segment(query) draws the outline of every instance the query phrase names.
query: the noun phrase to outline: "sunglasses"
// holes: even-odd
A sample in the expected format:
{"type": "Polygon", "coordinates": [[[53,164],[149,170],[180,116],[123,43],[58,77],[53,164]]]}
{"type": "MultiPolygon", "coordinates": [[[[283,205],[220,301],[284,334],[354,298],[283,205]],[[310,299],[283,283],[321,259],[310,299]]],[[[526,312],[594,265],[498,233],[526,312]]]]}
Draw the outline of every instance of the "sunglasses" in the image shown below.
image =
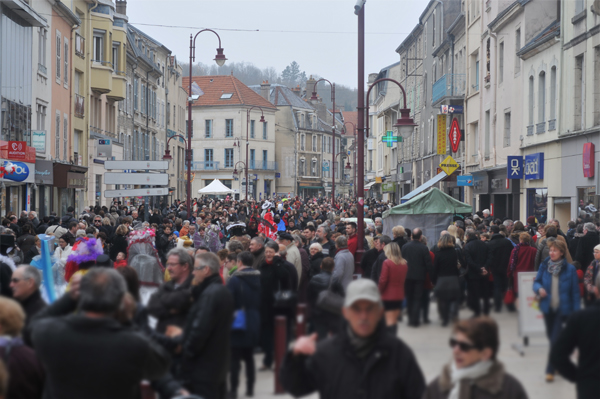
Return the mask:
{"type": "Polygon", "coordinates": [[[474,349],[476,349],[476,346],[468,343],[459,341],[455,339],[451,338],[449,341],[449,346],[452,348],[458,346],[459,350],[463,352],[468,352],[474,349]]]}

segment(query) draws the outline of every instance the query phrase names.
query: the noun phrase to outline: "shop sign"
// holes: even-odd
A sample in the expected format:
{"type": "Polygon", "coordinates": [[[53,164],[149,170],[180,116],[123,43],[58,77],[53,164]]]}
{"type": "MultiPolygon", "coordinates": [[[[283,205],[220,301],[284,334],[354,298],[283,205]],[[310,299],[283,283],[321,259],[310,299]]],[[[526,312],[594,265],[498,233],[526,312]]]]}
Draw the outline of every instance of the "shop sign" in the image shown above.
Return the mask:
{"type": "Polygon", "coordinates": [[[458,152],[459,146],[461,139],[461,133],[458,121],[456,118],[453,118],[449,134],[449,138],[452,151],[453,152],[458,152]]]}
{"type": "Polygon", "coordinates": [[[382,186],[382,192],[395,192],[396,190],[396,183],[391,182],[389,183],[383,183],[382,186]]]}
{"type": "Polygon", "coordinates": [[[519,156],[507,156],[507,179],[522,179],[524,174],[523,167],[523,158],[519,156]]]}
{"type": "Polygon", "coordinates": [[[329,172],[330,170],[330,166],[328,161],[323,161],[322,171],[325,172],[329,172]]]}
{"type": "Polygon", "coordinates": [[[112,149],[111,140],[109,139],[98,139],[97,144],[97,157],[105,157],[109,158],[112,157],[112,149]]]}
{"type": "Polygon", "coordinates": [[[474,180],[472,175],[460,175],[458,176],[457,177],[457,186],[473,186],[474,184],[474,180]]]}
{"type": "Polygon", "coordinates": [[[590,142],[584,144],[583,151],[583,173],[584,177],[589,178],[595,177],[594,176],[595,152],[595,145],[590,142]]]}
{"type": "Polygon", "coordinates": [[[4,179],[10,180],[18,182],[23,182],[28,179],[30,174],[30,170],[28,164],[21,162],[16,162],[4,161],[4,167],[6,167],[11,163],[14,168],[14,172],[10,174],[5,174],[4,179]]]}
{"type": "Polygon", "coordinates": [[[27,150],[27,145],[25,141],[8,141],[8,153],[7,158],[14,160],[26,160],[27,150]]]}
{"type": "Polygon", "coordinates": [[[446,122],[447,118],[446,115],[438,114],[437,117],[437,154],[444,155],[446,154],[446,145],[447,147],[446,138],[446,122]]]}
{"type": "Polygon", "coordinates": [[[450,176],[455,171],[459,168],[459,164],[450,156],[448,156],[442,162],[439,166],[446,174],[450,176]]]}
{"type": "Polygon", "coordinates": [[[544,153],[534,153],[536,154],[527,155],[525,158],[524,172],[525,176],[525,180],[529,180],[544,179],[544,153]]]}
{"type": "Polygon", "coordinates": [[[39,153],[45,153],[46,149],[46,131],[32,131],[32,135],[31,139],[32,147],[35,148],[36,152],[39,153]]]}
{"type": "Polygon", "coordinates": [[[67,188],[82,188],[80,189],[86,188],[86,183],[85,174],[79,173],[68,172],[67,175],[67,188]]]}
{"type": "Polygon", "coordinates": [[[54,181],[54,174],[53,165],[52,161],[45,161],[37,160],[35,167],[35,181],[37,184],[48,185],[52,185],[54,181]]]}
{"type": "Polygon", "coordinates": [[[463,114],[464,110],[463,106],[455,105],[440,105],[440,110],[442,114],[463,114]]]}
{"type": "Polygon", "coordinates": [[[382,177],[375,177],[375,183],[377,184],[381,184],[382,182],[382,177]]]}

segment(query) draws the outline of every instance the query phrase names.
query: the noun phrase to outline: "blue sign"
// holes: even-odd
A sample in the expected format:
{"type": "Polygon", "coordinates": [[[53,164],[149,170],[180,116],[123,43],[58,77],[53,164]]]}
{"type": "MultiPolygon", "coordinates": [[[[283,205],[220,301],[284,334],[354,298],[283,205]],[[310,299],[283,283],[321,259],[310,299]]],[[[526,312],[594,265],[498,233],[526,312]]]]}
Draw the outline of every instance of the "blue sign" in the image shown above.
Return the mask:
{"type": "Polygon", "coordinates": [[[110,145],[111,143],[110,139],[99,139],[99,145],[110,145]]]}
{"type": "Polygon", "coordinates": [[[507,179],[522,179],[524,174],[523,165],[523,158],[519,156],[507,156],[507,179]]]}
{"type": "Polygon", "coordinates": [[[442,114],[463,114],[464,110],[463,106],[455,105],[440,105],[440,110],[442,114]]]}
{"type": "Polygon", "coordinates": [[[457,186],[473,186],[474,184],[474,180],[472,175],[458,175],[457,178],[457,186]]]}
{"type": "Polygon", "coordinates": [[[275,178],[280,178],[280,176],[281,178],[280,173],[276,173],[275,176],[275,178]]]}
{"type": "Polygon", "coordinates": [[[525,180],[544,179],[544,153],[536,153],[529,155],[525,156],[524,169],[525,180]]]}
{"type": "Polygon", "coordinates": [[[323,161],[322,171],[325,172],[329,172],[330,170],[329,162],[327,161],[323,161]]]}
{"type": "Polygon", "coordinates": [[[4,161],[4,167],[8,166],[8,164],[12,164],[14,167],[14,172],[11,174],[5,174],[4,178],[13,181],[22,182],[28,178],[29,174],[29,167],[25,163],[19,162],[14,162],[4,161]]]}

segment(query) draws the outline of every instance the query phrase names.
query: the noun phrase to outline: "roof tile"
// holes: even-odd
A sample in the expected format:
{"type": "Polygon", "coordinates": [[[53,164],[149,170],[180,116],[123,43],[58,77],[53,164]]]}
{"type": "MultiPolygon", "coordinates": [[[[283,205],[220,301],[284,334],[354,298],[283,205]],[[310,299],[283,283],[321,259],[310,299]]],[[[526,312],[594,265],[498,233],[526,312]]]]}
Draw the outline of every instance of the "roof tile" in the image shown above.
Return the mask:
{"type": "MultiPolygon", "coordinates": [[[[226,75],[222,76],[195,76],[191,79],[201,88],[204,93],[198,100],[194,101],[194,106],[207,106],[236,105],[259,106],[265,108],[275,109],[276,107],[270,102],[266,100],[235,77],[231,75],[226,75]],[[221,99],[222,94],[232,94],[231,98],[227,99],[221,99]]],[[[182,84],[185,91],[188,92],[190,82],[188,77],[183,77],[182,84]]]]}

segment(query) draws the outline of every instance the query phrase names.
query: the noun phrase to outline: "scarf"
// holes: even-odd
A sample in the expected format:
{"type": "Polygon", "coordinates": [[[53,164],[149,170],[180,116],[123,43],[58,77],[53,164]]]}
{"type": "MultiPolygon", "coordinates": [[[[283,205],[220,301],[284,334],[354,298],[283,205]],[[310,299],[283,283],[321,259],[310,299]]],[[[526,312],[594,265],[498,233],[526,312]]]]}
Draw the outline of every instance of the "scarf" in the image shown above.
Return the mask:
{"type": "Polygon", "coordinates": [[[355,334],[349,326],[347,326],[347,332],[350,344],[359,359],[364,360],[371,351],[375,344],[377,335],[378,334],[374,333],[370,336],[366,338],[362,338],[355,334]]]}
{"type": "Polygon", "coordinates": [[[552,261],[550,258],[548,261],[548,272],[552,274],[554,276],[558,276],[562,270],[563,264],[563,259],[562,259],[558,261],[552,261]]]}
{"type": "Polygon", "coordinates": [[[487,374],[494,363],[490,360],[478,362],[468,367],[461,369],[456,369],[456,364],[452,361],[451,370],[451,381],[453,386],[450,392],[448,399],[459,399],[460,387],[462,381],[466,379],[470,380],[474,380],[487,374]]]}
{"type": "Polygon", "coordinates": [[[518,243],[513,250],[509,265],[509,271],[510,271],[509,275],[513,274],[516,268],[518,261],[518,255],[520,250],[522,246],[529,245],[524,243],[518,243]]]}

